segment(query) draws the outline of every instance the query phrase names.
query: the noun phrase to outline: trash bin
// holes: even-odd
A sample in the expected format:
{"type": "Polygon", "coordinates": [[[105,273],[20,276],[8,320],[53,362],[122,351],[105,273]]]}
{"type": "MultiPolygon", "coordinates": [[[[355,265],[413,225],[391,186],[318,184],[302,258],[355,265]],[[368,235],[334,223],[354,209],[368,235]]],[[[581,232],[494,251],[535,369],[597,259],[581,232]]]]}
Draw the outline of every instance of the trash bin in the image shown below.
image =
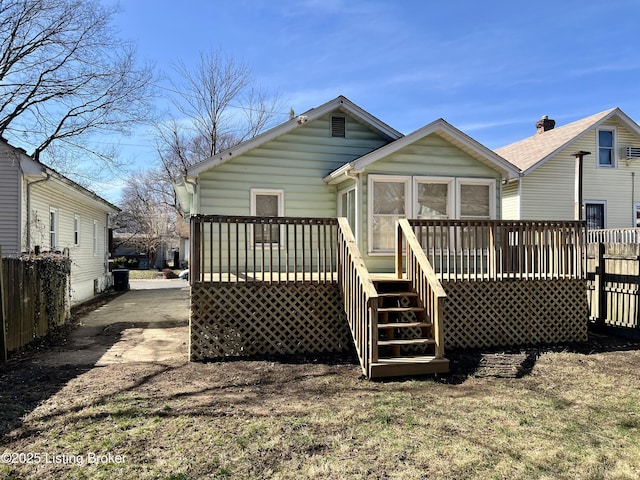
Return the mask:
{"type": "Polygon", "coordinates": [[[129,286],[129,269],[114,269],[112,272],[114,280],[114,291],[128,291],[130,287],[129,286]]]}

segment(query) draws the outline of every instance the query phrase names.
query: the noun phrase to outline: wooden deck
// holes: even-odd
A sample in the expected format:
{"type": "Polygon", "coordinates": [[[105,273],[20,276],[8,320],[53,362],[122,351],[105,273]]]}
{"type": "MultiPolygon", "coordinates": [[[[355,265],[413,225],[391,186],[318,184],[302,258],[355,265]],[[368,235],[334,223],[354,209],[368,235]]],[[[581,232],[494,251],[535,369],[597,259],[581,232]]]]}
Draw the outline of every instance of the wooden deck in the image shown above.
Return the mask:
{"type": "Polygon", "coordinates": [[[584,224],[577,222],[531,222],[399,220],[394,273],[369,273],[346,219],[308,218],[197,216],[192,218],[191,267],[192,307],[190,352],[193,360],[231,356],[349,351],[355,345],[364,375],[371,378],[448,372],[445,347],[484,347],[580,340],[587,333],[582,297],[586,306],[583,247],[584,224]],[[264,238],[273,239],[271,244],[261,243],[264,238]]]}

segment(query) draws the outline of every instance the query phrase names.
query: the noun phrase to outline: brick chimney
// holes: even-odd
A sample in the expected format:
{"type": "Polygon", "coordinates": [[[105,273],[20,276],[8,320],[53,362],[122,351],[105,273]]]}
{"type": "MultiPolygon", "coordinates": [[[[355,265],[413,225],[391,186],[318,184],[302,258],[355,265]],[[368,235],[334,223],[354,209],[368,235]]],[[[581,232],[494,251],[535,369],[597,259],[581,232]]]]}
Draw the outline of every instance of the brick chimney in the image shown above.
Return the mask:
{"type": "Polygon", "coordinates": [[[536,122],[537,135],[553,129],[555,125],[555,120],[549,119],[547,115],[544,115],[541,119],[536,122]]]}

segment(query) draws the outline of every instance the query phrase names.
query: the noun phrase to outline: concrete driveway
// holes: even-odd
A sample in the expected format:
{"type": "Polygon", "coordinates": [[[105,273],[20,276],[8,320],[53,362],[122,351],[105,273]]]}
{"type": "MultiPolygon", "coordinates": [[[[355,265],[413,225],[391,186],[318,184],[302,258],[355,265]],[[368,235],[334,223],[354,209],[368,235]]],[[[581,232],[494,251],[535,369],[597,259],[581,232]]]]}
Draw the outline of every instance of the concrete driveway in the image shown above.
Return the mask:
{"type": "Polygon", "coordinates": [[[131,280],[129,291],[113,299],[104,305],[76,319],[79,325],[68,337],[66,345],[57,347],[44,355],[43,362],[50,364],[67,364],[100,366],[123,363],[148,362],[169,364],[184,363],[188,361],[188,348],[189,290],[187,282],[181,279],[161,279],[157,280],[131,280]]]}

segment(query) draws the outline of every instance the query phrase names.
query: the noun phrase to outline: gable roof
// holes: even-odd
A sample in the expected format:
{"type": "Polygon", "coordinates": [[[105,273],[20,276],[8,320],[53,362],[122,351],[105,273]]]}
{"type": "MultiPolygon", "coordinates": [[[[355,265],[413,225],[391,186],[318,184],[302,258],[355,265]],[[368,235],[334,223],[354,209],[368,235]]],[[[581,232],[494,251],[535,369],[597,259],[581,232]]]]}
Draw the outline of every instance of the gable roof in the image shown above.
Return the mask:
{"type": "Polygon", "coordinates": [[[35,159],[31,156],[22,148],[11,145],[4,137],[0,137],[0,140],[20,156],[20,165],[23,175],[27,177],[33,177],[52,178],[69,187],[86,197],[106,207],[114,213],[121,211],[121,209],[92,191],[72,180],[43,163],[35,159]]]}
{"type": "Polygon", "coordinates": [[[640,136],[640,127],[629,117],[617,107],[615,107],[545,132],[533,136],[495,150],[495,152],[520,169],[524,176],[544,163],[558,152],[566,147],[589,131],[607,121],[613,117],[617,117],[628,128],[640,136]]]}
{"type": "Polygon", "coordinates": [[[334,99],[318,107],[309,110],[281,124],[231,148],[193,165],[187,169],[187,176],[192,177],[256,148],[268,142],[326,114],[337,110],[352,116],[376,130],[391,140],[396,140],[404,135],[353,103],[344,96],[339,96],[334,99]]]}
{"type": "Polygon", "coordinates": [[[486,165],[500,172],[503,178],[518,177],[519,173],[516,167],[494,152],[441,118],[411,133],[338,168],[325,177],[324,181],[328,183],[337,183],[343,180],[343,176],[349,173],[362,171],[367,165],[386,157],[406,146],[410,145],[423,138],[435,133],[486,165]]]}

